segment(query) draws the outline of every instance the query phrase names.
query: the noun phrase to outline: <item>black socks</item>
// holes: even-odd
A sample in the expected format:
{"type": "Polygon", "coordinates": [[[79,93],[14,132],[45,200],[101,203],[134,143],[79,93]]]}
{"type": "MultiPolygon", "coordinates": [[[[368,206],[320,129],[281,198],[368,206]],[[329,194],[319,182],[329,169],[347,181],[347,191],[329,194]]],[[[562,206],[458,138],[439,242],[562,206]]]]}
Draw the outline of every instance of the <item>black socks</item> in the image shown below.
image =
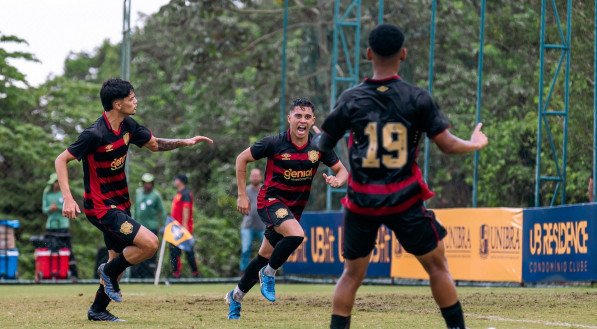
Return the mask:
{"type": "Polygon", "coordinates": [[[239,281],[238,286],[242,292],[246,293],[259,281],[258,274],[259,270],[268,264],[268,259],[259,255],[252,259],[245,270],[245,272],[239,281]]]}
{"type": "Polygon", "coordinates": [[[284,264],[289,257],[300,245],[304,239],[304,237],[298,236],[286,236],[277,243],[269,261],[270,267],[277,270],[284,264]]]}
{"type": "Polygon", "coordinates": [[[110,277],[112,278],[116,278],[122,273],[123,273],[126,268],[131,266],[133,264],[131,264],[127,261],[122,253],[119,255],[114,259],[108,262],[104,267],[104,273],[110,277]]]}
{"type": "Polygon", "coordinates": [[[330,326],[330,329],[349,329],[350,327],[350,316],[346,316],[348,317],[332,314],[330,326]]]}
{"type": "Polygon", "coordinates": [[[103,285],[100,284],[98,289],[93,303],[91,306],[91,310],[94,312],[100,312],[105,311],[107,307],[110,302],[110,298],[105,293],[103,285]]]}
{"type": "Polygon", "coordinates": [[[441,313],[446,323],[448,329],[465,329],[465,325],[463,313],[461,305],[459,301],[453,305],[445,308],[441,308],[441,313]]]}

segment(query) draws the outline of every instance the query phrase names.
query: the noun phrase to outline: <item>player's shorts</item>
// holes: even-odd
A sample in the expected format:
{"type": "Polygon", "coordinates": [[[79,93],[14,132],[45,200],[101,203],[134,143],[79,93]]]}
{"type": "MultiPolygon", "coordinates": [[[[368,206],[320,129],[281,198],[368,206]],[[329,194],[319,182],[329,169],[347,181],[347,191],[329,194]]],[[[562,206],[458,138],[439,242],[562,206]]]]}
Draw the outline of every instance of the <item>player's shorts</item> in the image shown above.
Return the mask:
{"type": "Polygon", "coordinates": [[[134,245],[133,241],[139,230],[141,225],[131,217],[130,212],[127,212],[117,209],[107,211],[106,215],[99,219],[94,217],[88,217],[88,220],[101,231],[103,232],[104,240],[106,246],[108,250],[112,250],[118,253],[122,253],[123,249],[129,246],[134,245]]]}
{"type": "Polygon", "coordinates": [[[366,216],[352,213],[346,209],[345,213],[344,224],[343,254],[346,259],[355,259],[367,256],[374,249],[376,242],[379,229],[381,225],[385,225],[394,232],[396,237],[406,251],[416,256],[421,256],[435,249],[440,241],[446,236],[447,232],[445,228],[438,222],[433,211],[426,209],[421,202],[402,213],[394,215],[384,216],[366,216]]]}
{"type": "Polygon", "coordinates": [[[274,227],[280,226],[285,220],[295,219],[295,217],[287,206],[280,202],[276,202],[270,206],[268,206],[258,209],[258,213],[262,221],[266,226],[264,237],[269,241],[271,245],[275,247],[278,242],[283,239],[283,235],[280,234],[274,230],[274,227]]]}

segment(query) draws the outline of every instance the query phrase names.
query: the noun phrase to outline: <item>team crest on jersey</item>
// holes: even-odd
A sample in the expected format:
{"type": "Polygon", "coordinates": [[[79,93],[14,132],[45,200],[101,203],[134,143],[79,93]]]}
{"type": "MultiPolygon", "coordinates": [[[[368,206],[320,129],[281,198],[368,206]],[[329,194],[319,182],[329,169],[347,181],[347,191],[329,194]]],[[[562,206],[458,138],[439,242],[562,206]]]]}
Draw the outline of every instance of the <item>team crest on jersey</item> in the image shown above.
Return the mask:
{"type": "Polygon", "coordinates": [[[116,170],[120,169],[124,166],[126,158],[126,154],[121,157],[113,160],[111,164],[111,170],[116,170]]]}
{"type": "Polygon", "coordinates": [[[108,152],[112,151],[113,149],[113,144],[109,144],[105,146],[105,151],[108,152]]]}
{"type": "Polygon", "coordinates": [[[275,214],[278,219],[281,219],[286,217],[287,215],[288,217],[288,210],[284,208],[279,208],[281,209],[276,210],[275,214]]]}
{"type": "Polygon", "coordinates": [[[133,225],[127,221],[123,222],[120,227],[120,232],[123,234],[128,235],[132,233],[133,231],[133,225]]]}
{"type": "Polygon", "coordinates": [[[314,163],[318,161],[320,156],[320,152],[315,150],[312,150],[308,152],[308,157],[311,162],[314,163]]]}
{"type": "Polygon", "coordinates": [[[282,161],[283,160],[290,160],[291,156],[292,155],[288,153],[285,153],[281,154],[282,161]]]}
{"type": "Polygon", "coordinates": [[[389,88],[385,86],[381,86],[376,89],[381,92],[382,92],[382,93],[387,91],[388,89],[389,91],[389,88]]]}
{"type": "Polygon", "coordinates": [[[123,138],[125,145],[128,145],[129,144],[130,136],[128,132],[124,134],[123,138]]]}

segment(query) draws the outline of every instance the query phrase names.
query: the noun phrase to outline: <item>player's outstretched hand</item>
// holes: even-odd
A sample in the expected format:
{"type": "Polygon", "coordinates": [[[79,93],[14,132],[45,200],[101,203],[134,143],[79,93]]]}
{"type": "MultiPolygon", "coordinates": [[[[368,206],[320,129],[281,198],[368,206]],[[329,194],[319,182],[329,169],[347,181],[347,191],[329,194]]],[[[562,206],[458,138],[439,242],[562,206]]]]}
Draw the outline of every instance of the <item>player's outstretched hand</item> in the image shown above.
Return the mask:
{"type": "Polygon", "coordinates": [[[481,131],[481,129],[483,125],[482,123],[478,123],[473,132],[470,139],[470,142],[474,144],[477,150],[479,150],[485,147],[488,143],[488,139],[486,135],[481,131]]]}
{"type": "Polygon", "coordinates": [[[247,216],[250,210],[250,205],[249,200],[247,196],[239,196],[237,199],[237,209],[240,213],[247,216]]]}
{"type": "Polygon", "coordinates": [[[339,179],[335,176],[334,175],[330,175],[328,176],[327,174],[323,173],[323,177],[328,185],[329,185],[334,188],[337,188],[341,186],[342,184],[339,179]]]}
{"type": "Polygon", "coordinates": [[[77,203],[72,199],[65,199],[63,204],[63,208],[62,215],[67,218],[71,219],[75,219],[80,212],[81,212],[79,207],[77,203]]]}
{"type": "Polygon", "coordinates": [[[317,134],[321,133],[321,130],[315,125],[312,126],[313,131],[317,134]]]}
{"type": "Polygon", "coordinates": [[[205,136],[194,136],[196,137],[189,138],[184,140],[188,147],[202,142],[207,142],[211,144],[213,144],[213,140],[205,136]]]}

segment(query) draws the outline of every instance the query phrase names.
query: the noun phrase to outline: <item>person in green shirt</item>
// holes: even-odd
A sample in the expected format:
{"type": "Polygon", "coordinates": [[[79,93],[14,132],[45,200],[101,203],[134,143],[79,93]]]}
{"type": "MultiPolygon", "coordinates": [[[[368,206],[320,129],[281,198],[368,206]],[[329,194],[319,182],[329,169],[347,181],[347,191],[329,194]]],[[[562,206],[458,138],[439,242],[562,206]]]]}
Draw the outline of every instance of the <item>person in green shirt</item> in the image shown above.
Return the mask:
{"type": "MultiPolygon", "coordinates": [[[[144,173],[141,178],[143,186],[136,190],[136,196],[133,211],[133,217],[141,224],[157,235],[160,225],[164,223],[166,218],[166,211],[164,208],[161,196],[154,188],[155,176],[149,173],[144,173]]],[[[132,268],[131,269],[131,276],[137,278],[149,278],[154,276],[156,267],[156,255],[132,268]]]]}
{"type": "Polygon", "coordinates": [[[78,276],[78,273],[76,261],[72,248],[71,236],[69,232],[70,220],[62,215],[63,197],[58,183],[56,174],[52,173],[47,181],[47,185],[43,192],[42,203],[42,212],[48,216],[46,222],[46,236],[52,236],[55,240],[58,248],[65,247],[70,249],[69,268],[71,278],[75,281],[78,276]]]}

